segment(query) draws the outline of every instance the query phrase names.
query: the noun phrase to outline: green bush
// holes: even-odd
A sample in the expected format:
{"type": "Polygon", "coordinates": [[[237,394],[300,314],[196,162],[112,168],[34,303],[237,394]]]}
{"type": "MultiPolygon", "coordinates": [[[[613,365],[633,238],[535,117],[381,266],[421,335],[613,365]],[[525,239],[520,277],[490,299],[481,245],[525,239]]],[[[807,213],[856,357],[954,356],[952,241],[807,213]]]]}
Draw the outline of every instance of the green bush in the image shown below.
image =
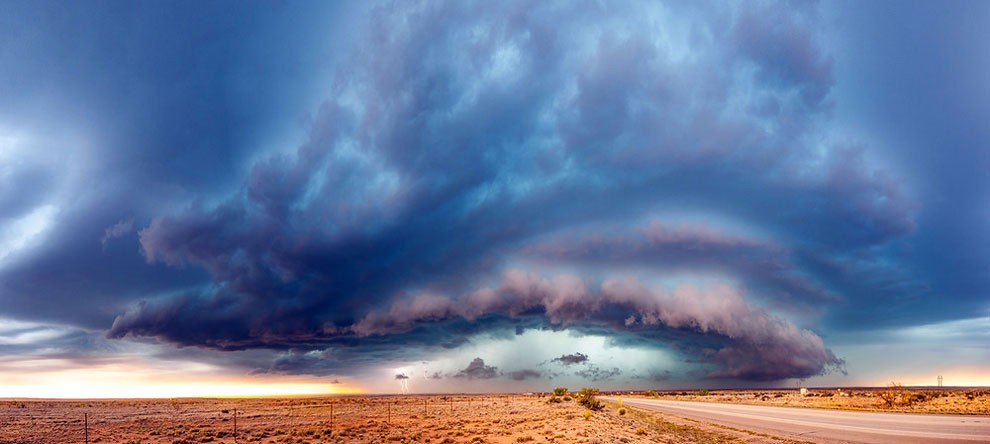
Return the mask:
{"type": "Polygon", "coordinates": [[[601,410],[605,407],[603,403],[596,398],[599,392],[598,388],[582,388],[578,393],[579,403],[590,410],[597,411],[601,410]]]}
{"type": "Polygon", "coordinates": [[[578,392],[578,396],[584,398],[593,398],[597,396],[600,392],[598,388],[589,388],[585,387],[578,392]]]}
{"type": "Polygon", "coordinates": [[[558,387],[553,390],[553,395],[555,396],[562,397],[568,394],[569,390],[565,387],[558,387]]]}

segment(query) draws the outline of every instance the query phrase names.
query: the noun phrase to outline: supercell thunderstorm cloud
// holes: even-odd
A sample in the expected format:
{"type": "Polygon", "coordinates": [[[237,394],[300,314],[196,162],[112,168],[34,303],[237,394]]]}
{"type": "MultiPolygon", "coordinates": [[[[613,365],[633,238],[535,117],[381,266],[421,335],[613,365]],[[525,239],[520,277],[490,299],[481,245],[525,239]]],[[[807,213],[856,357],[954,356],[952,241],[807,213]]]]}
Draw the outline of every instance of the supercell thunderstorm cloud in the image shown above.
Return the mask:
{"type": "MultiPolygon", "coordinates": [[[[156,13],[128,4],[41,14],[45,6],[14,2],[0,22],[0,40],[15,42],[0,53],[2,100],[15,106],[0,112],[0,349],[4,360],[66,359],[80,366],[98,365],[124,353],[150,361],[202,362],[231,373],[308,375],[347,380],[373,391],[461,390],[485,380],[491,389],[542,388],[561,381],[619,387],[784,384],[793,379],[869,383],[886,369],[870,347],[904,347],[918,328],[932,328],[956,339],[977,337],[989,314],[990,196],[990,141],[985,120],[990,93],[977,79],[990,70],[970,15],[988,18],[987,4],[959,2],[941,13],[961,31],[939,41],[920,40],[906,25],[874,30],[870,22],[889,11],[840,3],[401,2],[312,10],[296,5],[255,4],[230,16],[222,4],[175,3],[156,13]],[[940,62],[955,69],[921,70],[947,44],[961,53],[940,62]],[[896,41],[890,34],[907,33],[917,41],[896,41]]],[[[976,346],[977,356],[937,355],[959,368],[986,368],[986,346],[976,346]]],[[[893,2],[904,23],[924,22],[927,13],[893,2]]]]}

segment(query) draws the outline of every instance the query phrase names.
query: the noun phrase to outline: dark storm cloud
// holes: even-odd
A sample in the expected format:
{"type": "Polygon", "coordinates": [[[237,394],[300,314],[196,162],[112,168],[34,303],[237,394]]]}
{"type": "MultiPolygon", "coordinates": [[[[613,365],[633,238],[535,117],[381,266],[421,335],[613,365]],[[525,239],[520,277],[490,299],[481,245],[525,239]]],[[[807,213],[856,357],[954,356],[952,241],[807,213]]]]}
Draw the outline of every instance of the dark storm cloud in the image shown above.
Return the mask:
{"type": "Polygon", "coordinates": [[[634,379],[641,379],[653,382],[662,382],[667,381],[671,379],[673,375],[669,370],[654,370],[644,375],[632,375],[631,377],[634,379]]]}
{"type": "Polygon", "coordinates": [[[539,371],[532,369],[523,369],[506,373],[506,376],[515,381],[521,381],[529,379],[538,379],[543,377],[543,373],[539,371]]]}
{"type": "Polygon", "coordinates": [[[921,201],[917,235],[866,266],[874,270],[864,272],[863,267],[847,267],[845,263],[829,264],[837,274],[854,275],[845,291],[862,296],[849,301],[854,307],[832,316],[829,323],[842,330],[878,324],[897,327],[909,319],[925,322],[921,318],[969,318],[985,312],[990,278],[987,265],[990,261],[990,198],[986,195],[990,187],[990,156],[986,155],[990,140],[990,129],[982,116],[990,115],[990,92],[984,80],[990,73],[990,62],[982,55],[980,42],[990,39],[990,30],[981,24],[990,16],[990,4],[966,0],[944,10],[925,3],[874,2],[860,9],[855,2],[837,2],[834,12],[847,18],[840,40],[839,50],[859,49],[845,62],[844,93],[837,98],[844,119],[858,124],[876,134],[887,134],[890,146],[874,146],[881,154],[902,163],[911,174],[909,183],[921,201]],[[906,287],[902,276],[891,274],[890,269],[900,269],[912,279],[906,287]],[[879,305],[891,307],[878,317],[872,307],[879,305]],[[934,70],[931,60],[939,60],[934,70]],[[931,31],[916,33],[917,28],[931,31]]]}
{"type": "Polygon", "coordinates": [[[115,1],[86,5],[41,1],[5,3],[0,19],[0,63],[4,68],[0,73],[0,161],[0,250],[9,250],[4,244],[6,229],[34,210],[52,208],[51,224],[35,240],[0,264],[0,293],[4,315],[104,329],[128,302],[199,285],[209,278],[201,270],[148,267],[135,253],[140,247],[133,230],[145,227],[155,216],[182,208],[191,198],[206,198],[240,180],[236,172],[262,139],[297,122],[299,101],[308,101],[310,76],[319,76],[325,55],[304,48],[334,20],[318,19],[311,8],[303,14],[292,5],[252,4],[231,9],[227,4],[180,1],[152,8],[115,1]]]}
{"type": "Polygon", "coordinates": [[[408,376],[404,374],[396,374],[394,378],[394,379],[399,380],[404,380],[409,379],[409,376],[408,376]]]}
{"type": "Polygon", "coordinates": [[[85,364],[88,360],[93,359],[93,352],[100,352],[99,334],[76,329],[70,329],[52,326],[32,324],[23,324],[11,326],[6,326],[0,323],[0,356],[12,361],[31,359],[41,357],[66,360],[74,363],[85,364]]]}
{"type": "MultiPolygon", "coordinates": [[[[817,334],[771,314],[747,301],[741,289],[724,284],[704,287],[682,285],[671,290],[647,287],[635,279],[607,279],[596,289],[575,275],[560,275],[548,278],[517,270],[505,272],[500,287],[478,289],[455,300],[438,296],[424,295],[399,300],[389,309],[371,313],[350,328],[358,335],[372,337],[392,337],[394,341],[402,341],[403,332],[416,330],[422,324],[437,326],[448,320],[478,319],[502,320],[524,317],[541,317],[554,326],[579,328],[589,326],[607,327],[611,334],[625,334],[638,337],[646,343],[674,343],[680,352],[695,361],[709,364],[708,377],[769,381],[795,377],[804,378],[843,369],[844,362],[832,353],[817,334]],[[680,331],[681,335],[665,335],[668,329],[680,331]]],[[[583,355],[566,355],[557,359],[577,362],[583,355]]]]}
{"type": "Polygon", "coordinates": [[[621,370],[617,368],[605,369],[594,365],[590,365],[583,369],[575,372],[574,373],[575,375],[594,382],[606,381],[614,378],[622,374],[621,370]]]}
{"type": "Polygon", "coordinates": [[[555,362],[560,363],[564,365],[569,365],[583,363],[588,361],[588,356],[579,352],[573,354],[566,354],[561,356],[557,358],[552,359],[551,362],[555,362]]]}
{"type": "MultiPolygon", "coordinates": [[[[587,292],[582,282],[562,275],[549,282],[532,275],[509,272],[503,289],[474,292],[459,306],[450,297],[404,293],[411,288],[431,288],[440,293],[471,290],[471,276],[490,275],[543,234],[567,228],[575,221],[617,223],[652,212],[664,203],[718,208],[726,217],[748,219],[802,248],[837,250],[869,247],[913,230],[912,203],[889,178],[846,147],[810,147],[803,142],[832,83],[828,58],[817,48],[813,10],[766,15],[764,9],[731,11],[681,10],[712,36],[683,42],[700,56],[689,61],[672,58],[646,34],[618,34],[596,20],[602,14],[630,20],[631,29],[650,27],[623,6],[588,5],[577,13],[548,4],[536,8],[510,3],[480,11],[453,3],[377,8],[364,48],[338,71],[331,97],[315,116],[309,139],[295,151],[257,160],[240,191],[217,205],[194,204],[182,213],[159,217],[139,232],[143,255],[152,265],[202,267],[215,283],[201,292],[135,305],[116,319],[109,337],[152,336],[176,343],[230,349],[257,347],[315,347],[385,335],[395,344],[419,342],[427,331],[445,332],[490,313],[492,323],[459,332],[491,330],[505,319],[545,316],[552,325],[583,319],[624,328],[636,325],[687,328],[739,342],[703,359],[732,376],[763,379],[818,374],[837,362],[815,334],[749,307],[738,290],[701,299],[718,307],[723,296],[768,330],[708,321],[703,304],[679,314],[689,296],[672,309],[655,308],[635,297],[617,301],[611,291],[587,292]],[[764,375],[751,369],[760,359],[774,357],[752,344],[766,339],[799,358],[764,375]],[[735,73],[737,65],[757,68],[751,77],[735,73]],[[414,16],[413,26],[390,26],[414,16]],[[577,28],[589,38],[571,40],[577,28]],[[792,122],[793,114],[806,116],[808,122],[792,122]],[[784,23],[765,27],[761,19],[784,23]]],[[[769,298],[794,298],[793,305],[816,308],[832,295],[781,256],[781,248],[715,233],[676,235],[660,232],[630,241],[626,261],[646,264],[651,246],[668,252],[668,263],[684,259],[696,268],[718,268],[741,274],[756,270],[769,298]]],[[[574,254],[562,254],[560,263],[580,261],[574,254]]]]}
{"type": "MultiPolygon", "coordinates": [[[[923,213],[934,201],[945,214],[974,214],[972,198],[965,181],[921,196],[892,164],[829,126],[837,67],[824,45],[824,21],[816,3],[663,4],[475,3],[392,3],[371,8],[344,41],[348,50],[318,84],[303,78],[326,56],[307,31],[331,26],[310,15],[260,4],[230,12],[222,4],[158,8],[68,6],[46,16],[17,2],[0,24],[19,18],[33,26],[0,26],[4,63],[0,135],[24,116],[46,116],[45,123],[26,127],[31,134],[66,133],[88,148],[73,158],[22,153],[61,153],[62,140],[18,142],[16,164],[0,156],[0,246],[17,243],[17,222],[48,205],[53,215],[43,239],[0,261],[0,294],[6,315],[107,329],[107,338],[138,338],[235,352],[261,372],[348,374],[384,361],[417,359],[419,352],[457,348],[479,333],[548,328],[600,333],[622,343],[668,347],[704,369],[706,377],[766,381],[817,375],[843,365],[814,330],[824,313],[836,325],[908,325],[959,316],[984,302],[986,250],[961,239],[987,217],[945,217],[923,213]],[[324,99],[299,140],[271,135],[310,106],[312,97],[324,99]],[[639,279],[692,280],[694,274],[724,276],[725,284],[645,285],[639,279]],[[913,257],[914,238],[928,257],[953,257],[932,265],[913,257]],[[943,292],[960,302],[941,309],[943,292]]],[[[942,171],[979,167],[981,159],[941,164],[942,171]]],[[[599,368],[586,378],[611,377],[599,368]]]]}
{"type": "Polygon", "coordinates": [[[456,378],[479,379],[492,379],[498,377],[499,373],[497,367],[486,365],[483,359],[479,357],[477,357],[470,362],[466,368],[459,371],[452,376],[456,378]]]}
{"type": "Polygon", "coordinates": [[[637,227],[634,234],[626,234],[627,228],[615,227],[597,229],[592,232],[564,233],[526,247],[523,255],[544,261],[592,264],[595,268],[610,267],[617,268],[647,265],[670,271],[706,269],[730,273],[748,284],[759,297],[770,300],[774,306],[805,313],[818,311],[825,303],[839,301],[838,293],[828,288],[818,279],[809,278],[794,262],[794,252],[776,242],[723,231],[700,224],[670,225],[654,221],[643,227],[637,227]]]}

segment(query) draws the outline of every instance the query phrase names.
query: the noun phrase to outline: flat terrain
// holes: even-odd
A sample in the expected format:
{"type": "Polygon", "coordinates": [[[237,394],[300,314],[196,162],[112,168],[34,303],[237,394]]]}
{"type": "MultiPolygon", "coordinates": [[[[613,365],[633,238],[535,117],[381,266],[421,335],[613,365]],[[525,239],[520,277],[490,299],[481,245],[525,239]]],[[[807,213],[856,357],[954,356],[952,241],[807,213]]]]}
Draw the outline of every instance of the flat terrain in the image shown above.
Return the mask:
{"type": "MultiPolygon", "coordinates": [[[[771,392],[762,391],[676,392],[622,397],[625,413],[620,415],[619,398],[606,398],[605,409],[593,412],[578,404],[570,395],[552,403],[543,395],[371,396],[269,399],[40,400],[0,400],[0,444],[84,443],[87,435],[90,443],[133,444],[251,443],[581,443],[739,443],[934,442],[959,436],[936,436],[932,431],[945,434],[976,433],[977,441],[990,442],[987,436],[989,392],[962,391],[921,398],[907,392],[890,406],[872,391],[827,396],[821,390],[802,397],[795,390],[771,392]],[[799,430],[756,422],[738,422],[738,417],[771,417],[769,410],[749,411],[740,403],[797,407],[826,407],[837,409],[924,411],[973,415],[960,418],[941,414],[942,423],[920,423],[896,440],[870,440],[868,429],[886,425],[838,422],[827,425],[829,420],[813,419],[820,410],[797,408],[778,409],[802,416],[782,419],[805,427],[799,430]],[[835,440],[836,427],[845,431],[835,440]],[[808,422],[827,422],[810,428],[808,422]],[[718,411],[732,413],[709,416],[718,411]]],[[[915,423],[915,416],[889,413],[887,422],[915,423]]]]}
{"type": "Polygon", "coordinates": [[[990,442],[990,417],[965,415],[934,415],[848,411],[727,404],[635,398],[628,398],[623,401],[626,406],[671,414],[695,420],[781,437],[821,443],[865,443],[874,444],[897,443],[926,443],[936,444],[990,442]]]}
{"type": "Polygon", "coordinates": [[[789,442],[706,426],[667,421],[656,415],[645,415],[635,411],[621,416],[615,404],[585,416],[588,410],[571,400],[552,404],[539,395],[473,395],[469,396],[392,396],[297,399],[194,399],[148,400],[0,400],[0,444],[83,443],[88,415],[89,442],[130,444],[257,443],[582,443],[590,444],[663,442],[676,444],[697,443],[770,443],[789,442]]]}

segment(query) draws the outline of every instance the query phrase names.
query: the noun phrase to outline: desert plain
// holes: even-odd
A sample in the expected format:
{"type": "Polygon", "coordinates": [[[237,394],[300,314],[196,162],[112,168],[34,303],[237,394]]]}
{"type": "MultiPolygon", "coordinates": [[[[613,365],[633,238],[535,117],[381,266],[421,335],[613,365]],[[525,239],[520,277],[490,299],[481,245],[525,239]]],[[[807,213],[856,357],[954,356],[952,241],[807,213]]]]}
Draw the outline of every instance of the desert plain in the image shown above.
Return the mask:
{"type": "MultiPolygon", "coordinates": [[[[80,400],[0,399],[0,444],[84,443],[125,444],[263,443],[565,443],[795,443],[799,441],[738,430],[606,402],[601,410],[591,411],[570,396],[553,397],[548,394],[478,395],[455,395],[361,396],[299,398],[80,400]]],[[[903,390],[890,404],[880,397],[882,389],[858,389],[852,390],[824,389],[801,394],[796,390],[628,392],[611,392],[621,398],[642,397],[783,406],[990,415],[990,390],[903,390]]]]}

